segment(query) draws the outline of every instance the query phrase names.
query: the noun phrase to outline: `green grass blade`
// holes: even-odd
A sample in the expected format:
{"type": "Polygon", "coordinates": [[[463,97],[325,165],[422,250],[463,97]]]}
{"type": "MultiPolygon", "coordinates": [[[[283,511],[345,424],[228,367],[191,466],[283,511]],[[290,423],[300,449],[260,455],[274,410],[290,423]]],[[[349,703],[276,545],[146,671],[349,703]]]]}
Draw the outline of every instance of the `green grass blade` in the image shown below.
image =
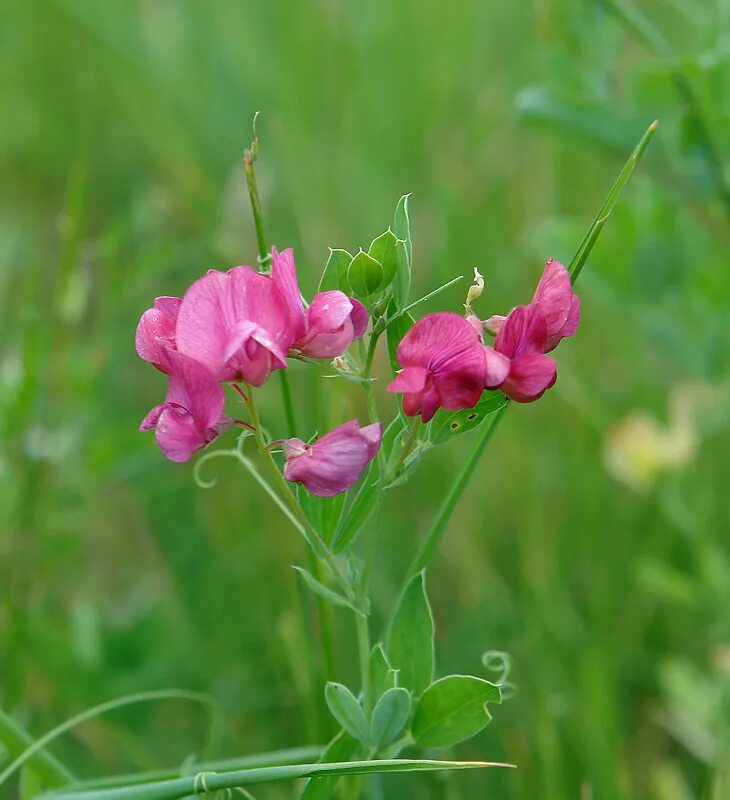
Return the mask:
{"type": "Polygon", "coordinates": [[[569,268],[572,282],[575,283],[604,225],[614,208],[622,190],[629,180],[655,132],[659,123],[655,120],[649,126],[627,161],[598,211],[570,263],[569,268]]]}
{"type": "Polygon", "coordinates": [[[198,773],[194,776],[161,781],[155,783],[95,790],[77,790],[72,787],[46,793],[40,796],[41,800],[176,800],[192,795],[261,784],[324,776],[335,776],[426,771],[440,771],[497,767],[514,767],[514,765],[495,762],[465,762],[394,759],[384,760],[288,765],[222,773],[198,773]]]}
{"type": "Polygon", "coordinates": [[[119,708],[138,703],[165,700],[180,699],[203,703],[209,706],[214,706],[215,702],[209,696],[199,693],[183,690],[157,690],[128,695],[93,707],[70,718],[36,740],[11,762],[0,775],[0,786],[10,778],[13,774],[36,754],[41,751],[51,742],[63,734],[84,722],[100,715],[119,708]]]}
{"type": "MultiPolygon", "coordinates": [[[[74,780],[74,775],[59,761],[52,755],[39,747],[30,757],[29,765],[48,787],[55,787],[69,783],[74,780]]],[[[35,744],[33,738],[11,717],[0,709],[0,742],[5,746],[11,759],[20,756],[35,744]]],[[[6,766],[0,762],[0,769],[6,766]]],[[[8,765],[7,770],[12,762],[12,759],[8,765]]]]}
{"type": "Polygon", "coordinates": [[[281,766],[290,764],[307,763],[322,756],[324,749],[321,745],[303,747],[289,748],[246,756],[190,763],[186,762],[184,771],[181,765],[169,768],[119,775],[107,776],[75,782],[74,790],[104,789],[122,786],[130,786],[178,778],[185,772],[230,772],[265,767],[281,766]]]}

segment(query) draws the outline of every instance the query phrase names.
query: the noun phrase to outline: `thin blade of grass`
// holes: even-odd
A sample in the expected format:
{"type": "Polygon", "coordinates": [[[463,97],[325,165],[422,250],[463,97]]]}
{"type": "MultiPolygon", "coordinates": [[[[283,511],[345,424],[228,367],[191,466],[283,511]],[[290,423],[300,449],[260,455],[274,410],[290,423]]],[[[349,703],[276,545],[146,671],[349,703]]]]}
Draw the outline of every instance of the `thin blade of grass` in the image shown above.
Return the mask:
{"type": "Polygon", "coordinates": [[[444,771],[495,767],[514,768],[512,764],[493,762],[463,762],[401,759],[288,765],[222,773],[198,772],[195,776],[139,785],[84,791],[70,787],[40,795],[40,800],[177,800],[188,796],[254,785],[316,777],[427,771],[444,771]]]}

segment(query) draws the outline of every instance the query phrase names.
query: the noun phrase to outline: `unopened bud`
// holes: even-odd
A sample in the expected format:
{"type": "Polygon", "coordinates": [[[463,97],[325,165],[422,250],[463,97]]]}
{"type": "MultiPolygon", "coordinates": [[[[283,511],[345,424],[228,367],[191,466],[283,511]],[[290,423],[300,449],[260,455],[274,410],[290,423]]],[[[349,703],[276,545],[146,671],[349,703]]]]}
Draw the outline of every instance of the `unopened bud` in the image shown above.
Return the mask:
{"type": "Polygon", "coordinates": [[[465,309],[468,315],[471,311],[472,302],[480,297],[484,289],[484,281],[483,277],[478,270],[477,267],[474,267],[474,281],[468,291],[465,305],[465,309]]]}

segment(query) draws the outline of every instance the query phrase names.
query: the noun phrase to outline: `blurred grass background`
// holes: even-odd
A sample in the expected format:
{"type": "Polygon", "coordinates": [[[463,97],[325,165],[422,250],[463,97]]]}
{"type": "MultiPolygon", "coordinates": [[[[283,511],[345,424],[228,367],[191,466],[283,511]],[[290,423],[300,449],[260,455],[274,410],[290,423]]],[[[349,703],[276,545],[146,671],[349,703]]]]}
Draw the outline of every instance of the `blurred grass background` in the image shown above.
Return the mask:
{"type": "MultiPolygon", "coordinates": [[[[388,225],[399,194],[411,192],[416,291],[421,294],[478,264],[488,285],[479,309],[484,317],[528,298],[547,255],[568,260],[629,150],[652,118],[661,128],[580,278],[584,317],[578,337],[559,348],[559,383],[539,404],[510,411],[456,515],[428,578],[437,621],[439,669],[484,674],[479,657],[486,648],[511,652],[518,692],[480,737],[456,749],[458,757],[514,760],[518,772],[387,779],[389,798],[651,798],[730,798],[730,581],[728,471],[730,274],[726,164],[730,164],[730,4],[727,0],[647,0],[630,5],[628,21],[604,2],[537,0],[513,3],[313,0],[307,3],[174,0],[4,0],[0,6],[0,565],[0,705],[38,734],[81,709],[126,692],[176,685],[211,692],[224,709],[212,754],[235,755],[327,740],[320,688],[311,685],[312,642],[300,624],[303,596],[289,565],[303,562],[302,543],[246,476],[223,460],[207,467],[220,481],[208,492],[194,486],[191,465],[171,466],[136,428],[143,414],[164,395],[164,379],[135,358],[132,333],[154,295],[179,293],[207,268],[252,262],[257,254],[240,162],[254,112],[261,109],[259,178],[268,235],[279,247],[294,246],[303,286],[312,291],[330,246],[364,246],[388,225]]],[[[87,724],[54,748],[81,775],[173,765],[205,746],[205,716],[185,703],[134,707],[87,724]]],[[[391,495],[382,523],[383,552],[377,576],[375,622],[389,609],[403,572],[469,442],[429,453],[416,479],[391,495]]],[[[302,425],[309,432],[362,411],[357,386],[333,387],[296,364],[291,371],[302,425]]],[[[344,678],[354,685],[349,618],[338,616],[344,678]]],[[[284,426],[275,383],[267,391],[266,421],[273,431],[284,426]]],[[[458,308],[465,285],[440,298],[437,306],[458,308]]],[[[263,798],[293,796],[282,787],[259,792],[263,798]]]]}

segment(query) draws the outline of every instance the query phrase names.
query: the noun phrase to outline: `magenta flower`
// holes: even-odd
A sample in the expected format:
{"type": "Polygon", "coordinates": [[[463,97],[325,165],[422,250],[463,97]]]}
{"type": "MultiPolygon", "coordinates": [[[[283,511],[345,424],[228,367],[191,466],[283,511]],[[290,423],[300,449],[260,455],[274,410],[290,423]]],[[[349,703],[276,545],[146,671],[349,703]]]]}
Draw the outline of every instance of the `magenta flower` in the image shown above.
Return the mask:
{"type": "Polygon", "coordinates": [[[144,431],[155,429],[157,442],[164,455],[170,460],[176,462],[186,461],[199,449],[215,439],[228,420],[223,413],[225,400],[222,388],[207,368],[190,357],[175,351],[167,351],[163,356],[163,370],[169,373],[168,393],[165,402],[153,408],[141,423],[139,430],[144,431]]]}
{"type": "Polygon", "coordinates": [[[555,383],[557,375],[556,362],[544,354],[547,340],[547,325],[542,312],[536,304],[525,306],[519,306],[512,310],[502,325],[494,345],[496,351],[509,359],[509,372],[499,388],[509,397],[518,402],[531,402],[541,397],[543,393],[555,383]]]}
{"type": "Polygon", "coordinates": [[[307,444],[298,438],[286,439],[283,444],[286,460],[283,476],[289,481],[302,483],[309,492],[321,497],[331,497],[348,490],[356,483],[367,465],[376,455],[381,445],[382,427],[379,422],[361,428],[357,420],[352,420],[341,425],[311,444],[307,444]]]}
{"type": "Polygon", "coordinates": [[[177,320],[176,341],[178,350],[204,364],[219,381],[244,381],[255,386],[263,384],[273,370],[286,368],[286,356],[298,333],[297,321],[291,313],[285,298],[272,279],[247,267],[235,267],[225,273],[212,270],[191,285],[183,297],[177,320]]]}
{"type": "Polygon", "coordinates": [[[167,371],[164,365],[166,360],[165,355],[165,350],[176,349],[175,336],[176,323],[181,301],[178,297],[165,297],[156,297],[153,307],[144,312],[141,318],[136,331],[136,349],[139,357],[151,363],[163,372],[167,371]]]}
{"type": "MultiPolygon", "coordinates": [[[[531,301],[531,305],[536,306],[542,312],[546,325],[545,353],[552,351],[562,339],[573,335],[578,327],[580,316],[580,300],[573,291],[569,273],[562,263],[550,258],[546,263],[543,273],[531,301]]],[[[497,314],[486,321],[485,326],[494,332],[499,332],[506,318],[497,314]]]]}
{"type": "Polygon", "coordinates": [[[305,311],[296,275],[292,248],[279,252],[272,247],[272,279],[286,299],[294,319],[297,335],[291,350],[315,358],[332,358],[341,354],[356,340],[362,337],[368,325],[368,314],[363,304],[340,291],[334,290],[316,294],[310,305],[305,311]]]}
{"type": "Polygon", "coordinates": [[[417,322],[403,338],[397,349],[397,358],[403,369],[387,387],[390,392],[403,393],[403,408],[407,416],[414,416],[420,413],[424,422],[428,422],[439,408],[458,410],[473,407],[479,399],[485,386],[492,388],[501,384],[509,370],[509,362],[504,356],[483,345],[481,335],[470,322],[455,313],[442,312],[427,315],[417,322]]]}

